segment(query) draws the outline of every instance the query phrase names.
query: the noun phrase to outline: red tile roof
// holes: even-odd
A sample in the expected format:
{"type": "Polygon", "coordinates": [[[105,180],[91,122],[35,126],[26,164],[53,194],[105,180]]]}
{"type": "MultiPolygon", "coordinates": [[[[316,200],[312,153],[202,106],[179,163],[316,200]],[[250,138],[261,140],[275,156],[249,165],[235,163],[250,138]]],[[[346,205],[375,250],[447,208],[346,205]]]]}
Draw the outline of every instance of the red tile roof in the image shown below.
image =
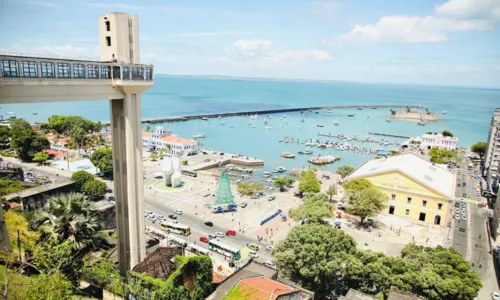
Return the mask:
{"type": "Polygon", "coordinates": [[[168,136],[167,136],[160,138],[160,140],[169,143],[178,144],[182,144],[186,145],[190,144],[194,144],[197,142],[194,140],[188,139],[176,136],[170,135],[168,136]]]}
{"type": "Polygon", "coordinates": [[[42,151],[52,156],[58,158],[65,157],[67,156],[67,152],[63,151],[58,151],[50,149],[46,149],[42,151]]]}
{"type": "Polygon", "coordinates": [[[262,277],[258,277],[254,278],[249,278],[241,280],[238,285],[241,290],[248,292],[252,294],[252,300],[266,300],[270,299],[275,300],[278,296],[291,293],[298,290],[288,286],[280,283],[270,279],[262,277]]]}
{"type": "Polygon", "coordinates": [[[52,133],[48,133],[47,135],[46,133],[46,138],[53,143],[58,142],[62,144],[67,144],[69,139],[68,137],[62,136],[57,137],[56,135],[52,133]]]}
{"type": "Polygon", "coordinates": [[[150,132],[142,131],[142,135],[143,137],[147,137],[151,138],[152,137],[152,133],[150,132]]]}

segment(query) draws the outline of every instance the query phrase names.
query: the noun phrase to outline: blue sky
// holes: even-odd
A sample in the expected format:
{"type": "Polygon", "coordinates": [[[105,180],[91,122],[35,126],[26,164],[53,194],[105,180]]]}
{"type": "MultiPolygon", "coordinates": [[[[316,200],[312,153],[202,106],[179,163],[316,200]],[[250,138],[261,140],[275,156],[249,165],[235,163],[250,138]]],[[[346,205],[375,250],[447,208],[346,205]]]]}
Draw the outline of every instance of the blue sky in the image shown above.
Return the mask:
{"type": "Polygon", "coordinates": [[[360,0],[338,1],[321,0],[309,1],[290,0],[216,1],[174,1],[148,0],[136,1],[114,0],[107,2],[100,0],[89,1],[67,0],[3,0],[0,4],[1,51],[88,58],[99,58],[97,15],[113,11],[120,11],[139,15],[141,62],[154,64],[157,73],[190,75],[220,75],[277,78],[294,78],[416,84],[500,87],[500,0],[457,0],[441,1],[419,0],[360,0]]]}

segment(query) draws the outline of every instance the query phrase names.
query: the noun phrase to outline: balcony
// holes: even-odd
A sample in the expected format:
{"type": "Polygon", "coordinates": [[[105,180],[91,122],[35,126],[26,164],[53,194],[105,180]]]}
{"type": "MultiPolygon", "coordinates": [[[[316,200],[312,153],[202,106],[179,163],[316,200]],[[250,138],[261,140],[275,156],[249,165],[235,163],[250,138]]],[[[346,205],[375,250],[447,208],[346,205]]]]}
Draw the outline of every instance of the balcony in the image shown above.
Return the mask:
{"type": "Polygon", "coordinates": [[[20,103],[25,102],[54,101],[89,100],[106,100],[110,98],[123,97],[123,93],[141,93],[154,85],[154,65],[138,64],[125,64],[114,62],[106,62],[86,60],[53,58],[22,55],[0,54],[0,102],[15,102],[20,103]]]}

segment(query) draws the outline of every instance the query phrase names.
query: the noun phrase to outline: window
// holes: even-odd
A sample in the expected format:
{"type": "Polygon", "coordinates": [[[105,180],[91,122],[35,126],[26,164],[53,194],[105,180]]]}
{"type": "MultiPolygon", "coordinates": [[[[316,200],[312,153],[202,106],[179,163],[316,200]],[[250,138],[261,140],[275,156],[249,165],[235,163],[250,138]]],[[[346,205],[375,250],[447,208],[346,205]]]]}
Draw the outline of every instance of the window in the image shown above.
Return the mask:
{"type": "Polygon", "coordinates": [[[132,79],[135,80],[143,80],[144,78],[144,69],[141,67],[132,67],[132,79]]]}
{"type": "Polygon", "coordinates": [[[147,66],[145,76],[145,80],[152,80],[152,68],[148,67],[147,66]]]}
{"type": "Polygon", "coordinates": [[[406,209],[405,214],[405,215],[409,215],[410,214],[410,210],[408,209],[406,209]]]}
{"type": "Polygon", "coordinates": [[[113,73],[112,75],[113,79],[121,79],[121,74],[120,67],[118,66],[113,66],[113,73]]]}
{"type": "Polygon", "coordinates": [[[23,72],[23,77],[37,77],[37,63],[32,61],[24,61],[22,62],[23,72]]]}
{"type": "Polygon", "coordinates": [[[48,62],[42,62],[40,63],[41,77],[46,78],[55,78],[54,63],[48,62]]]}
{"type": "Polygon", "coordinates": [[[73,68],[74,78],[85,78],[85,65],[83,64],[73,64],[73,68]]]}
{"type": "Polygon", "coordinates": [[[394,200],[396,199],[396,194],[392,194],[391,196],[393,201],[394,200]]]}
{"type": "Polygon", "coordinates": [[[99,78],[99,69],[97,65],[89,65],[87,66],[88,72],[88,78],[93,79],[91,78],[95,79],[99,78]]]}
{"type": "Polygon", "coordinates": [[[129,43],[133,43],[133,38],[132,34],[129,34],[129,43]]]}
{"type": "Polygon", "coordinates": [[[112,78],[109,76],[111,75],[110,72],[110,66],[101,66],[101,74],[100,78],[103,79],[108,79],[112,78]]]}
{"type": "Polygon", "coordinates": [[[412,198],[411,197],[407,197],[407,204],[411,204],[412,198]]]}
{"type": "Polygon", "coordinates": [[[123,79],[126,80],[130,80],[130,67],[126,66],[124,66],[123,69],[123,79]]]}
{"type": "Polygon", "coordinates": [[[107,36],[106,39],[107,46],[111,46],[111,37],[109,36],[107,36]]]}
{"type": "Polygon", "coordinates": [[[19,77],[20,74],[19,73],[18,62],[13,60],[4,60],[2,61],[3,75],[5,77],[19,77]]]}
{"type": "Polygon", "coordinates": [[[57,74],[58,78],[70,78],[71,76],[70,65],[67,63],[58,63],[57,66],[57,74]]]}
{"type": "Polygon", "coordinates": [[[389,214],[394,215],[395,209],[395,207],[391,205],[389,208],[389,214]]]}
{"type": "Polygon", "coordinates": [[[438,209],[441,210],[443,206],[443,204],[442,203],[438,203],[438,209]]]}
{"type": "Polygon", "coordinates": [[[129,54],[130,56],[130,60],[132,63],[133,59],[133,50],[130,50],[129,54]]]}
{"type": "Polygon", "coordinates": [[[422,202],[423,207],[426,207],[427,203],[426,199],[425,201],[424,199],[422,202]]]}
{"type": "Polygon", "coordinates": [[[107,30],[109,33],[110,29],[110,21],[106,21],[105,24],[106,28],[106,32],[107,30]]]}

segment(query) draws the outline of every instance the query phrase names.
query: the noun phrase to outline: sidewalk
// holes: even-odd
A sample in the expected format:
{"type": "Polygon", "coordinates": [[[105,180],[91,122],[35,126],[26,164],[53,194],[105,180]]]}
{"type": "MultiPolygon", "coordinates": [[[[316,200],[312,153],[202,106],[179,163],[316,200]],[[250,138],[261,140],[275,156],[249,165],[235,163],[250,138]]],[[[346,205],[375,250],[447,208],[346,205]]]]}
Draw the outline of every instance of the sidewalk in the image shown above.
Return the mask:
{"type": "Polygon", "coordinates": [[[35,163],[29,163],[21,162],[19,159],[10,157],[2,157],[3,160],[7,162],[21,166],[25,168],[29,168],[40,172],[52,174],[54,175],[59,174],[59,176],[64,177],[70,179],[73,173],[72,172],[67,170],[63,170],[56,168],[48,166],[41,166],[35,163]]]}

